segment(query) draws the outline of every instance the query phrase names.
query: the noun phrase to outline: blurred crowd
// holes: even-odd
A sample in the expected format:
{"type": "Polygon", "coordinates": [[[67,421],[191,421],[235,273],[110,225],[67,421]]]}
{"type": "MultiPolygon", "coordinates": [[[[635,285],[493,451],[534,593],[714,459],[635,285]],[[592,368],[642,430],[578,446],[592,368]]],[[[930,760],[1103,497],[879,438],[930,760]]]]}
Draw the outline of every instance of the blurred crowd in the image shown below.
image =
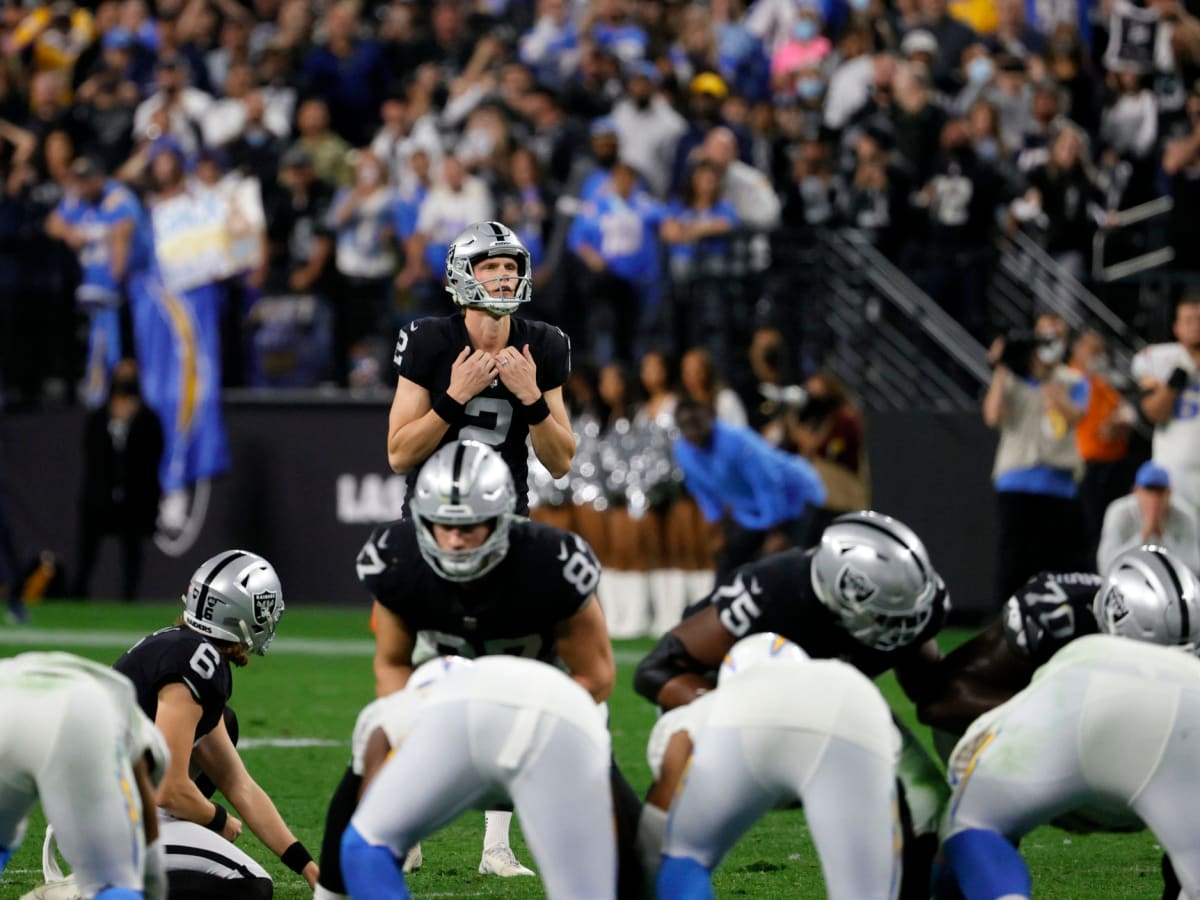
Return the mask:
{"type": "Polygon", "coordinates": [[[985,294],[996,229],[1025,228],[1069,271],[1086,279],[1094,229],[1113,223],[1113,212],[1168,193],[1187,209],[1200,175],[1200,22],[1187,2],[956,0],[734,0],[500,0],[368,3],[291,0],[104,0],[92,6],[60,0],[50,4],[6,2],[0,22],[0,285],[5,387],[12,403],[39,391],[47,372],[72,392],[82,362],[73,337],[78,314],[104,310],[88,351],[108,372],[133,341],[136,322],[127,282],[139,239],[112,237],[122,219],[106,203],[149,218],[147,240],[159,254],[168,288],[216,282],[223,384],[371,386],[388,380],[389,336],[407,319],[448,309],[441,288],[446,243],[470,221],[497,217],[515,228],[534,253],[538,316],[556,321],[573,334],[580,357],[630,362],[651,348],[679,352],[693,343],[679,322],[689,280],[708,277],[736,231],[858,227],[981,340],[990,336],[985,294]],[[165,193],[218,191],[223,204],[156,211],[165,193]],[[100,256],[112,276],[97,292],[87,273],[100,256]]]}

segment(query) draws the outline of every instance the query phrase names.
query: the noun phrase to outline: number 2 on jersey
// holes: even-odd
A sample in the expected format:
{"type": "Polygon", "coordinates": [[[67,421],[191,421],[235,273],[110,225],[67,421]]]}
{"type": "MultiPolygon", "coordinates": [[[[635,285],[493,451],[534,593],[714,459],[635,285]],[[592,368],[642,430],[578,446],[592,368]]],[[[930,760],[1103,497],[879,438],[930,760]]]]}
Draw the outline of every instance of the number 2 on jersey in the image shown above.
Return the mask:
{"type": "Polygon", "coordinates": [[[460,440],[476,440],[489,446],[497,447],[504,443],[510,427],[513,415],[512,405],[502,398],[477,396],[465,404],[464,413],[467,421],[472,423],[461,428],[458,436],[460,440]]]}

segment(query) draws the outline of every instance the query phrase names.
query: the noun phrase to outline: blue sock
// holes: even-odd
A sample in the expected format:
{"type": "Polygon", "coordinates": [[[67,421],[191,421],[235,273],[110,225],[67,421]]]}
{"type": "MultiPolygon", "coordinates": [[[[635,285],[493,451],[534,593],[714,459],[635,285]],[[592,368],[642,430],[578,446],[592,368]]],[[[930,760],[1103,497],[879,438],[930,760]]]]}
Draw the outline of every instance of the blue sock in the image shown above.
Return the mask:
{"type": "Polygon", "coordinates": [[[0,847],[0,874],[2,874],[13,854],[15,848],[0,847]]]}
{"type": "Polygon", "coordinates": [[[684,857],[674,857],[664,855],[657,879],[657,895],[660,900],[710,900],[714,897],[709,871],[695,860],[684,857]]]}
{"type": "Polygon", "coordinates": [[[144,895],[142,891],[128,888],[123,888],[111,887],[101,891],[96,895],[95,900],[143,900],[144,895]]]}
{"type": "Polygon", "coordinates": [[[370,845],[351,824],[342,835],[340,854],[343,877],[347,892],[356,900],[410,900],[411,896],[404,881],[400,863],[396,859],[388,847],[370,845]]]}
{"type": "Polygon", "coordinates": [[[973,829],[956,834],[943,844],[942,852],[948,866],[953,873],[966,900],[991,900],[1027,898],[1031,895],[1031,878],[1022,857],[1013,845],[1001,835],[989,830],[973,829]]]}

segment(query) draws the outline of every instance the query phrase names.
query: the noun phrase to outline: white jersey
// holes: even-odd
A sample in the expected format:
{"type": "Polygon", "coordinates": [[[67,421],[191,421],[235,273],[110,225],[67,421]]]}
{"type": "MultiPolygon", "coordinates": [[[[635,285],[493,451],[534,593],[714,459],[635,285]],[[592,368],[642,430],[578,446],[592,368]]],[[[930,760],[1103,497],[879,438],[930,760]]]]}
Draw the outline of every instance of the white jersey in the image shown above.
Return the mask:
{"type": "Polygon", "coordinates": [[[1153,440],[1153,459],[1168,470],[1172,479],[1172,490],[1196,507],[1200,509],[1200,370],[1181,343],[1167,343],[1148,346],[1135,355],[1131,369],[1133,376],[1139,383],[1148,377],[1166,384],[1175,368],[1181,368],[1190,374],[1189,382],[1177,397],[1172,417],[1155,428],[1153,440]]]}
{"type": "Polygon", "coordinates": [[[409,733],[421,703],[422,695],[415,691],[402,690],[375,700],[363,708],[356,721],[352,737],[352,754],[351,765],[353,773],[362,777],[364,770],[366,749],[371,734],[380,727],[384,730],[390,746],[397,747],[409,733]]]}
{"type": "Polygon", "coordinates": [[[0,662],[0,694],[13,690],[44,694],[46,698],[42,710],[48,717],[57,706],[55,697],[65,695],[65,689],[81,682],[90,682],[104,690],[119,718],[118,725],[129,760],[139,759],[147,750],[155,757],[158,776],[166,770],[165,744],[155,725],[139,708],[133,683],[122,674],[109,667],[65,652],[29,652],[0,662]]]}
{"type": "Polygon", "coordinates": [[[659,718],[651,732],[647,746],[647,761],[655,780],[660,779],[662,764],[668,744],[673,736],[681,731],[686,732],[693,743],[708,720],[716,693],[711,691],[686,705],[677,707],[665,713],[659,718]]]}
{"type": "Polygon", "coordinates": [[[546,663],[530,659],[506,656],[489,656],[474,660],[472,664],[453,670],[427,689],[424,703],[426,707],[447,703],[476,701],[548,713],[572,723],[606,745],[609,740],[604,713],[584,688],[560,670],[546,663]]]}
{"type": "Polygon", "coordinates": [[[731,678],[712,694],[716,699],[708,715],[707,728],[775,728],[804,730],[841,738],[892,761],[899,757],[900,737],[892,722],[890,709],[874,684],[856,668],[837,660],[805,660],[793,662],[778,662],[756,667],[731,678]]]}

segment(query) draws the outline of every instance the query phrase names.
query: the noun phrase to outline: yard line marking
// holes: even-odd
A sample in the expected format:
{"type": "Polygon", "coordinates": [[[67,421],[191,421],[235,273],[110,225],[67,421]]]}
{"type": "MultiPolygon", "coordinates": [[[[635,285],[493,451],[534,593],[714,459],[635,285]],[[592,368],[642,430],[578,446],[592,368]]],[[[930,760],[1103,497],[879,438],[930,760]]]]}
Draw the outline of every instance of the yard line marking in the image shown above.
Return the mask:
{"type": "Polygon", "coordinates": [[[317,738],[298,737],[294,738],[278,737],[265,737],[263,738],[249,738],[239,740],[237,746],[238,750],[249,749],[276,748],[290,749],[295,748],[346,746],[349,742],[317,738]]]}
{"type": "MultiPolygon", "coordinates": [[[[0,630],[0,646],[78,648],[129,648],[147,635],[131,631],[101,631],[52,628],[23,627],[0,630]]],[[[374,641],[368,638],[290,638],[280,635],[271,645],[270,654],[296,654],[312,656],[347,657],[370,657],[374,655],[374,641]]],[[[643,658],[644,653],[625,649],[614,649],[615,661],[620,664],[635,664],[643,658]]]]}

